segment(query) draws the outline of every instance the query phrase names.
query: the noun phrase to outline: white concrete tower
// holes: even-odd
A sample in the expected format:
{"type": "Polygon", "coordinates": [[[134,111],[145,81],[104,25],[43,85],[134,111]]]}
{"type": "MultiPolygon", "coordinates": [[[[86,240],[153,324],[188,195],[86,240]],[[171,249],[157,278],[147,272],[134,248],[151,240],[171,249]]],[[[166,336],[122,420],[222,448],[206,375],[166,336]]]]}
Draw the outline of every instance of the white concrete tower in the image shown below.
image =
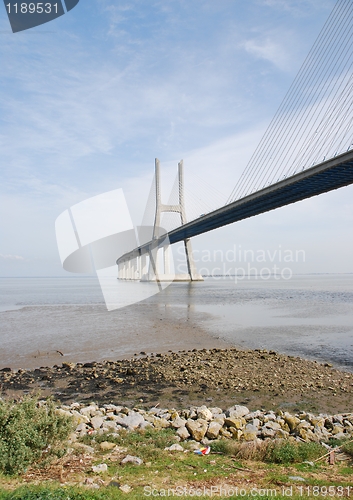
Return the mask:
{"type": "MultiPolygon", "coordinates": [[[[187,220],[186,217],[184,193],[183,159],[178,164],[178,204],[174,205],[163,204],[161,199],[160,176],[160,162],[156,157],[155,162],[155,181],[156,203],[156,209],[153,233],[152,242],[156,240],[162,236],[161,231],[161,216],[163,212],[170,212],[179,213],[182,225],[186,224],[187,220]]],[[[192,248],[190,239],[185,239],[184,244],[188,275],[175,275],[174,281],[203,281],[202,275],[197,274],[193,258],[192,248]]],[[[163,271],[161,272],[161,264],[158,252],[154,255],[154,265],[152,270],[150,265],[150,272],[156,275],[157,279],[163,279],[164,274],[166,279],[170,273],[170,249],[168,244],[163,249],[164,254],[163,265],[163,271]]]]}

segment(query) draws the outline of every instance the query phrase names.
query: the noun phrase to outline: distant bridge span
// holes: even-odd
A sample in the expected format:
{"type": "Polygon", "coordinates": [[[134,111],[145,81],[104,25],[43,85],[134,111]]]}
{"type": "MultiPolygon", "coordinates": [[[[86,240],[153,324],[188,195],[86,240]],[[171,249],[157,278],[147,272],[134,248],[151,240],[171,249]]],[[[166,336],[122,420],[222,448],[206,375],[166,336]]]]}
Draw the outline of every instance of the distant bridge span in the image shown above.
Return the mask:
{"type": "Polygon", "coordinates": [[[145,274],[139,259],[145,262],[147,254],[156,271],[158,248],[167,249],[167,241],[163,240],[159,224],[162,212],[175,212],[181,214],[181,225],[163,235],[170,244],[184,241],[190,279],[194,280],[196,276],[192,255],[190,238],[241,220],[333,190],[346,186],[353,183],[353,153],[352,147],[353,105],[353,0],[338,0],[275,115],[232,192],[227,204],[190,222],[186,221],[182,177],[182,161],[179,165],[179,202],[176,206],[162,204],[159,187],[159,161],[156,167],[156,213],[153,233],[146,236],[145,240],[152,240],[120,256],[117,261],[122,279],[134,279],[145,274]],[[317,158],[330,158],[318,164],[317,158]]]}
{"type": "MultiPolygon", "coordinates": [[[[165,234],[163,238],[168,236],[170,244],[176,243],[241,220],[324,193],[349,185],[353,183],[353,150],[321,163],[242,198],[183,225],[165,234]]],[[[151,241],[123,255],[117,260],[117,264],[125,260],[134,258],[137,253],[146,252],[153,242],[151,241]]]]}
{"type": "Polygon", "coordinates": [[[260,190],[245,197],[209,213],[201,217],[175,229],[168,233],[169,240],[171,244],[247,218],[290,204],[333,190],[343,187],[353,183],[353,150],[352,150],[303,171],[260,190]]]}

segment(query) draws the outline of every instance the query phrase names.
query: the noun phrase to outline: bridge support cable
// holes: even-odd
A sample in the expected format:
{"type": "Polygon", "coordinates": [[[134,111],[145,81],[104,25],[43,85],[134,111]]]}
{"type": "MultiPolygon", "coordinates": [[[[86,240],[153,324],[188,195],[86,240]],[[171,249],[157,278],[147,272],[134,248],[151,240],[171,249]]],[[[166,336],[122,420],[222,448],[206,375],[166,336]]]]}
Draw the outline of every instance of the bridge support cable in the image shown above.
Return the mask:
{"type": "MultiPolygon", "coordinates": [[[[304,123],[307,116],[303,116],[303,110],[309,110],[313,114],[317,107],[317,95],[323,88],[322,82],[318,85],[323,75],[324,68],[327,76],[327,61],[330,67],[332,56],[332,51],[335,46],[333,42],[337,36],[337,26],[340,26],[341,31],[346,35],[351,33],[347,28],[348,8],[352,9],[351,1],[347,2],[340,2],[336,5],[338,8],[332,17],[332,23],[328,22],[319,39],[312,50],[312,56],[309,57],[309,64],[308,69],[304,68],[303,75],[299,75],[299,78],[302,82],[299,92],[295,92],[292,97],[292,101],[294,101],[294,113],[288,105],[289,113],[277,113],[280,119],[278,126],[270,127],[270,131],[275,137],[271,144],[268,140],[262,147],[257,148],[261,155],[253,165],[254,173],[251,180],[248,175],[248,184],[253,180],[250,192],[260,188],[265,184],[270,184],[263,181],[256,186],[254,179],[255,176],[264,175],[266,165],[266,161],[272,160],[273,168],[277,167],[276,178],[271,179],[272,182],[279,180],[283,176],[278,174],[278,168],[288,164],[288,159],[283,157],[283,152],[291,153],[295,150],[299,143],[297,135],[297,130],[298,124],[304,123]],[[285,140],[288,136],[288,127],[290,127],[292,132],[291,137],[291,144],[287,144],[285,140]],[[346,21],[346,25],[342,29],[342,16],[346,21]],[[282,142],[281,146],[276,141],[277,137],[282,142]],[[270,155],[268,154],[269,144],[272,148],[270,155]],[[301,99],[298,101],[298,94],[301,99]]],[[[334,60],[337,64],[339,58],[335,56],[334,60]]],[[[243,191],[240,195],[245,195],[243,191]]],[[[286,101],[282,104],[286,105],[286,101]]]]}
{"type": "MultiPolygon", "coordinates": [[[[308,74],[312,59],[320,57],[321,54],[319,48],[326,31],[329,23],[329,18],[321,31],[316,42],[306,58],[290,88],[284,98],[280,106],[268,127],[258,146],[252,156],[238,183],[233,190],[229,199],[228,203],[233,199],[239,198],[242,188],[247,188],[249,180],[254,173],[256,166],[261,163],[266,152],[266,147],[274,138],[279,129],[283,124],[285,120],[285,116],[289,114],[295,100],[295,96],[308,84],[308,74]]],[[[332,12],[331,16],[335,18],[337,16],[338,2],[332,12]]]]}
{"type": "Polygon", "coordinates": [[[241,198],[264,187],[312,166],[347,150],[352,145],[353,90],[352,79],[353,57],[353,0],[338,0],[335,6],[269,126],[229,198],[227,203],[241,198]]]}
{"type": "Polygon", "coordinates": [[[326,82],[332,80],[332,70],[330,66],[333,55],[334,40],[341,29],[346,35],[348,31],[347,24],[342,28],[347,12],[335,12],[331,23],[327,23],[326,28],[312,52],[312,56],[308,60],[309,64],[302,77],[301,84],[293,95],[292,106],[283,116],[283,120],[275,130],[275,139],[270,146],[271,150],[271,156],[261,160],[255,171],[257,175],[253,183],[252,192],[285,177],[284,169],[291,164],[291,155],[296,154],[296,150],[304,141],[308,130],[311,131],[315,123],[315,117],[319,111],[320,103],[324,102],[326,82]]]}
{"type": "Polygon", "coordinates": [[[344,149],[345,150],[351,146],[351,138],[352,122],[353,118],[352,114],[353,96],[353,74],[347,83],[345,88],[338,97],[330,106],[318,127],[312,134],[306,150],[301,150],[298,155],[299,159],[296,159],[296,163],[291,166],[286,176],[292,175],[297,171],[299,166],[304,163],[306,155],[313,159],[312,164],[316,164],[322,160],[323,153],[325,159],[330,157],[327,151],[332,151],[335,147],[335,152],[332,156],[336,155],[344,149]]]}
{"type": "Polygon", "coordinates": [[[172,231],[168,234],[171,245],[188,237],[192,237],[260,214],[284,206],[336,189],[353,184],[353,150],[350,151],[298,173],[277,183],[257,191],[218,209],[213,212],[172,231]]]}
{"type": "MultiPolygon", "coordinates": [[[[277,158],[277,170],[274,175],[279,178],[285,177],[297,171],[293,166],[298,158],[298,148],[305,151],[304,168],[311,165],[312,156],[309,156],[309,144],[308,139],[314,129],[316,144],[327,132],[331,134],[330,130],[336,123],[341,121],[340,108],[336,105],[345,89],[347,80],[351,74],[352,61],[351,54],[353,35],[352,31],[353,7],[351,0],[349,0],[340,20],[338,33],[336,26],[334,33],[330,32],[322,45],[326,57],[318,62],[315,70],[316,78],[313,87],[304,91],[309,95],[304,104],[300,106],[297,123],[289,138],[295,137],[295,145],[287,144],[287,147],[280,147],[281,156],[277,158]],[[330,109],[334,111],[328,123],[323,120],[330,109]],[[288,146],[293,147],[291,151],[288,146]]],[[[318,162],[333,155],[325,143],[325,149],[319,150],[320,156],[318,162]]]]}

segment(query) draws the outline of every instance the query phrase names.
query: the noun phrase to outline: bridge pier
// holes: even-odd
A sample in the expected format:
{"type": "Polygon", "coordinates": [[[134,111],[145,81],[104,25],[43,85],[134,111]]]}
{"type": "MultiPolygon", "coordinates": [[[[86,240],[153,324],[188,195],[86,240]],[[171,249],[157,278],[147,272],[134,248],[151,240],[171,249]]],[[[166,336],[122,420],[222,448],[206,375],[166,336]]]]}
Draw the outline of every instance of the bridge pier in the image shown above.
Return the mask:
{"type": "Polygon", "coordinates": [[[170,265],[170,261],[171,257],[170,252],[170,246],[168,245],[163,247],[164,265],[164,274],[169,275],[171,274],[170,265]]]}
{"type": "Polygon", "coordinates": [[[119,279],[128,280],[155,281],[203,281],[202,276],[197,273],[192,250],[191,242],[189,238],[184,239],[184,244],[187,272],[183,274],[175,274],[171,268],[172,256],[169,241],[165,231],[161,226],[161,217],[163,212],[172,212],[180,214],[181,224],[180,228],[187,223],[184,199],[184,190],[183,161],[178,162],[178,182],[179,190],[178,203],[174,205],[167,204],[163,204],[161,200],[160,177],[160,163],[158,159],[155,159],[155,177],[156,207],[155,218],[153,227],[152,240],[148,243],[126,254],[120,259],[117,262],[119,269],[118,273],[119,279]]]}
{"type": "Polygon", "coordinates": [[[145,275],[146,275],[148,271],[147,258],[147,254],[142,254],[141,257],[141,278],[145,275]]]}
{"type": "MultiPolygon", "coordinates": [[[[181,225],[187,224],[184,196],[184,183],[183,160],[178,163],[178,182],[179,202],[175,205],[171,205],[163,204],[161,200],[160,177],[160,162],[156,157],[155,162],[156,210],[152,242],[161,236],[161,215],[165,212],[172,212],[180,214],[181,221],[181,225]]],[[[187,274],[175,274],[173,278],[172,278],[170,266],[171,258],[171,253],[169,244],[163,247],[164,249],[164,273],[159,275],[159,280],[164,281],[204,281],[201,275],[197,273],[193,257],[192,248],[190,239],[184,239],[184,245],[187,267],[187,274]]],[[[158,267],[158,256],[156,264],[158,267]]]]}
{"type": "Polygon", "coordinates": [[[136,256],[134,256],[131,262],[131,278],[132,280],[136,280],[137,278],[137,267],[136,256]]]}

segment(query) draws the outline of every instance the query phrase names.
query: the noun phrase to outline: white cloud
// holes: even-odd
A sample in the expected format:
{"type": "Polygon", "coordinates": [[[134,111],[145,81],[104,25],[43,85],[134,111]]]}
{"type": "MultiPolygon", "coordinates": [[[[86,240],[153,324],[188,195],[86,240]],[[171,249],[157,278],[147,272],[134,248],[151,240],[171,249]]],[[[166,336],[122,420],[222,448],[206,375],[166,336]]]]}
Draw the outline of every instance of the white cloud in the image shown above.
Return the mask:
{"type": "Polygon", "coordinates": [[[25,260],[24,257],[17,255],[4,254],[0,254],[0,259],[6,260],[19,261],[23,261],[25,260]]]}
{"type": "Polygon", "coordinates": [[[330,0],[259,0],[259,4],[263,5],[280,10],[286,11],[299,17],[306,17],[312,14],[312,10],[324,9],[328,9],[333,8],[334,2],[330,0]]]}
{"type": "Polygon", "coordinates": [[[269,36],[250,39],[242,43],[242,47],[246,50],[245,51],[259,59],[263,59],[270,62],[277,67],[283,70],[289,70],[291,66],[290,65],[291,54],[286,49],[284,43],[277,43],[272,36],[268,35],[269,36]]]}

